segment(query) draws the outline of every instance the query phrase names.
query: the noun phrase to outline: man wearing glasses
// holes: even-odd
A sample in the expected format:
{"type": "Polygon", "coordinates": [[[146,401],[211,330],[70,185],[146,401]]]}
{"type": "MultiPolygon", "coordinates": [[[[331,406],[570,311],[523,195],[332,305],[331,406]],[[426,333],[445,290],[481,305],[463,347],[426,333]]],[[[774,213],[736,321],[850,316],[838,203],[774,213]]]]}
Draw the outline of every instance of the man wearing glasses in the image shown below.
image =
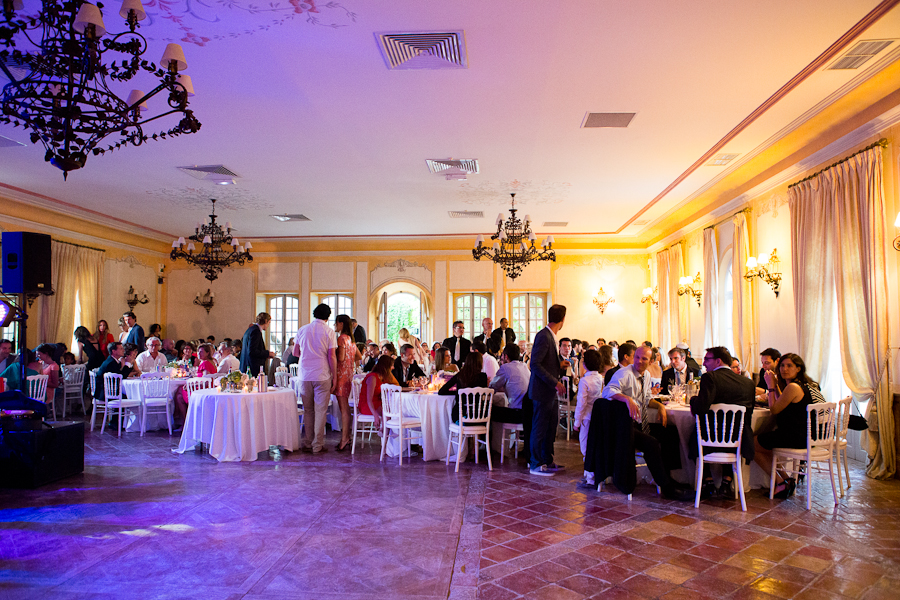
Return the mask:
{"type": "Polygon", "coordinates": [[[147,350],[138,355],[136,362],[138,369],[141,373],[147,373],[156,371],[157,367],[165,367],[168,363],[168,359],[161,353],[162,343],[160,339],[156,337],[152,337],[147,340],[146,344],[147,350]]]}
{"type": "Polygon", "coordinates": [[[451,355],[452,363],[461,369],[471,349],[471,341],[463,337],[465,332],[465,328],[462,321],[455,321],[453,325],[453,336],[444,340],[443,346],[449,349],[451,355]]]}

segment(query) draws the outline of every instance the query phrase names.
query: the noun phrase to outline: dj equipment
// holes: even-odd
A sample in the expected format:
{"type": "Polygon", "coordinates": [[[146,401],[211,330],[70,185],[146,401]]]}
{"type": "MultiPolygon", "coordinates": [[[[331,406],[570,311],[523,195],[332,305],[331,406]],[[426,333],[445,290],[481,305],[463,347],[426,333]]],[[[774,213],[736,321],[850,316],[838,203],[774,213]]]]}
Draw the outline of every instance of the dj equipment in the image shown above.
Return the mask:
{"type": "Polygon", "coordinates": [[[46,424],[32,430],[16,430],[14,426],[0,431],[0,488],[33,488],[80,473],[84,471],[84,422],[70,422],[58,421],[50,425],[46,424]]]}
{"type": "Polygon", "coordinates": [[[2,232],[2,291],[6,294],[36,294],[51,291],[51,235],[26,232],[2,232]]]}

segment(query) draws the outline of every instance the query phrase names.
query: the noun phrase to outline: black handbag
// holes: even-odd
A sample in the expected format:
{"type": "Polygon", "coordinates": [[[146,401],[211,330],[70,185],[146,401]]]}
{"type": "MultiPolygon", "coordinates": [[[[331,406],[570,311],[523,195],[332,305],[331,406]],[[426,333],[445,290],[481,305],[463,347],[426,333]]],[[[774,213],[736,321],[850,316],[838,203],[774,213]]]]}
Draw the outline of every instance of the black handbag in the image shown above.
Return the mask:
{"type": "Polygon", "coordinates": [[[849,418],[848,427],[850,430],[861,431],[868,429],[868,424],[865,417],[857,415],[850,415],[849,418]]]}

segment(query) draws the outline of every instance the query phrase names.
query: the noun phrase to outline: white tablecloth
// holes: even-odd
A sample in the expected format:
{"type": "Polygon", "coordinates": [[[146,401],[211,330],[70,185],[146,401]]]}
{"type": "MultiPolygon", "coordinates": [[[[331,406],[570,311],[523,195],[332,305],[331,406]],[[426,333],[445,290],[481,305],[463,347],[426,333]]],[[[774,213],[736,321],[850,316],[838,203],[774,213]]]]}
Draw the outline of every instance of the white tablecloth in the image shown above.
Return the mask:
{"type": "MultiPolygon", "coordinates": [[[[124,379],[121,384],[125,398],[143,400],[143,390],[140,379],[136,378],[134,379],[124,379]]],[[[164,429],[168,429],[168,423],[165,415],[157,413],[148,415],[148,421],[146,427],[146,431],[164,429]]],[[[128,415],[126,431],[131,432],[140,432],[141,427],[140,422],[140,408],[138,407],[128,415]]],[[[186,379],[169,379],[169,397],[172,398],[177,390],[185,384],[186,379]]]]}
{"type": "Polygon", "coordinates": [[[209,453],[220,461],[255,461],[258,453],[278,444],[291,450],[298,450],[300,432],[297,412],[296,397],[292,390],[281,390],[264,393],[235,393],[221,392],[216,389],[202,389],[191,394],[182,437],[177,452],[181,453],[193,449],[198,442],[209,444],[209,453]]]}

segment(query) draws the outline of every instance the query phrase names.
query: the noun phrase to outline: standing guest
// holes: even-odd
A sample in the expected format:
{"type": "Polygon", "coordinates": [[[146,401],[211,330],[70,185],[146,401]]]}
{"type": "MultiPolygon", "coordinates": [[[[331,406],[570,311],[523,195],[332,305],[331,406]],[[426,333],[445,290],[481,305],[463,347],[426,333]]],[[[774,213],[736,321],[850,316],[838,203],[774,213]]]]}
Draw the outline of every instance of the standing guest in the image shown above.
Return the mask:
{"type": "Polygon", "coordinates": [[[149,331],[149,336],[154,337],[162,338],[161,324],[155,323],[150,326],[149,331]]]}
{"type": "Polygon", "coordinates": [[[524,424],[524,412],[523,402],[527,395],[531,374],[529,369],[521,360],[521,355],[518,345],[510,342],[504,349],[500,359],[501,364],[495,376],[491,379],[489,386],[497,392],[503,392],[507,397],[507,407],[497,406],[492,407],[491,422],[512,423],[519,423],[524,424]]]}
{"type": "Polygon", "coordinates": [[[398,332],[399,345],[402,347],[405,343],[414,347],[414,356],[416,360],[424,365],[426,360],[427,350],[418,338],[410,333],[407,328],[401,328],[398,332]]]}
{"type": "Polygon", "coordinates": [[[601,337],[598,337],[596,341],[596,346],[597,344],[598,348],[608,344],[607,343],[605,339],[601,337]]]}
{"type": "Polygon", "coordinates": [[[0,339],[0,374],[9,366],[15,363],[17,359],[17,355],[12,354],[13,346],[12,341],[5,339],[0,339]]]}
{"type": "MultiPolygon", "coordinates": [[[[499,327],[492,332],[491,338],[498,349],[504,349],[508,344],[516,343],[516,335],[514,330],[509,327],[509,321],[505,318],[500,318],[499,327]]],[[[520,357],[522,349],[520,346],[520,357]]]]}
{"type": "Polygon", "coordinates": [[[97,326],[97,331],[92,338],[92,341],[99,350],[105,359],[107,356],[108,349],[108,344],[116,340],[115,339],[109,329],[108,323],[104,320],[99,320],[97,326]]]}
{"type": "Polygon", "coordinates": [[[78,343],[79,353],[79,359],[85,361],[87,372],[100,367],[105,359],[103,354],[94,341],[92,341],[90,332],[83,325],[76,328],[73,334],[78,343]]]}
{"type": "Polygon", "coordinates": [[[777,349],[771,348],[767,348],[760,353],[760,362],[761,366],[756,383],[756,395],[762,397],[767,397],[768,388],[765,376],[766,372],[771,372],[777,379],[776,366],[781,357],[781,353],[777,349]]]}
{"type": "Polygon", "coordinates": [[[144,373],[154,372],[159,368],[164,368],[168,363],[167,358],[160,352],[162,348],[162,343],[158,337],[150,337],[147,341],[147,350],[138,355],[136,362],[136,366],[139,372],[144,373]]]}
{"type": "MultiPolygon", "coordinates": [[[[601,396],[603,388],[603,376],[601,372],[603,366],[603,358],[597,350],[587,350],[584,354],[585,375],[579,381],[573,429],[579,433],[579,439],[582,456],[586,456],[588,434],[590,427],[591,412],[593,408],[594,401],[601,396]]],[[[585,470],[582,485],[596,487],[593,473],[585,470]]]]}
{"type": "Polygon", "coordinates": [[[670,367],[663,372],[660,386],[660,393],[668,396],[672,385],[682,385],[695,378],[700,378],[700,373],[699,369],[693,369],[688,365],[686,351],[678,345],[669,351],[668,355],[670,359],[670,367]]]}
{"type": "Polygon", "coordinates": [[[565,393],[564,385],[559,379],[560,366],[557,336],[565,321],[566,306],[555,304],[548,309],[548,325],[536,334],[532,350],[531,375],[528,394],[533,404],[533,420],[530,443],[531,457],[529,465],[531,475],[552,476],[564,468],[553,462],[553,449],[558,421],[559,409],[558,396],[565,393]]]}
{"type": "Polygon", "coordinates": [[[232,371],[240,369],[240,363],[237,358],[233,355],[232,348],[228,343],[223,341],[220,345],[219,348],[220,359],[218,365],[218,372],[221,373],[227,374],[232,371]]]}
{"type": "Polygon", "coordinates": [[[209,335],[204,342],[209,344],[214,347],[215,347],[216,340],[215,336],[211,335],[209,335]]]}
{"type": "Polygon", "coordinates": [[[655,347],[650,346],[651,350],[651,361],[647,372],[650,374],[651,380],[654,385],[661,384],[662,374],[663,370],[660,363],[661,359],[659,349],[655,347]]]}
{"type": "MultiPolygon", "coordinates": [[[[806,366],[802,358],[792,352],[780,356],[774,371],[766,369],[764,374],[767,391],[768,406],[775,416],[776,430],[762,433],[756,436],[755,454],[754,461],[771,477],[773,448],[805,448],[807,444],[807,406],[813,402],[810,390],[810,386],[816,383],[806,374],[806,366]]],[[[797,482],[778,471],[776,477],[775,498],[786,498],[792,495],[797,482]]]]}
{"type": "Polygon", "coordinates": [[[369,343],[366,349],[365,358],[366,360],[363,369],[364,374],[372,371],[376,365],[380,350],[377,344],[369,343]]]}
{"type": "MultiPolygon", "coordinates": [[[[690,399],[691,411],[694,416],[700,416],[701,426],[705,431],[706,423],[704,418],[712,404],[729,404],[742,406],[746,409],[742,426],[741,456],[749,462],[754,459],[753,431],[751,425],[755,399],[754,385],[749,379],[733,372],[729,366],[733,360],[726,348],[720,346],[707,348],[703,361],[706,371],[700,378],[700,387],[698,395],[690,399]]],[[[717,494],[724,497],[730,495],[733,478],[733,470],[731,465],[722,465],[722,482],[719,488],[715,487],[708,462],[704,467],[701,496],[708,497],[717,494]]],[[[692,458],[696,458],[699,449],[696,443],[691,445],[692,458]]]]}
{"type": "Polygon", "coordinates": [[[493,320],[489,317],[485,317],[482,321],[482,333],[472,339],[473,343],[480,340],[486,347],[486,352],[492,356],[496,356],[501,348],[493,339],[493,320]]]}
{"type": "Polygon", "coordinates": [[[403,344],[400,350],[400,360],[395,360],[392,370],[393,377],[399,382],[398,385],[405,387],[411,379],[425,376],[424,372],[417,363],[413,347],[409,344],[403,344]]]}
{"type": "Polygon", "coordinates": [[[127,339],[129,331],[129,328],[124,317],[120,317],[117,323],[120,330],[118,342],[124,343],[127,339]]]}
{"type": "Polygon", "coordinates": [[[123,318],[128,328],[128,334],[125,343],[129,343],[134,345],[138,348],[144,348],[146,344],[145,334],[143,328],[136,322],[136,318],[133,312],[130,311],[123,314],[123,318]]]}
{"type": "Polygon", "coordinates": [[[193,342],[188,341],[183,344],[181,357],[182,358],[178,361],[186,367],[192,368],[196,366],[195,347],[193,342]]]}
{"type": "Polygon", "coordinates": [[[452,363],[451,353],[449,349],[442,346],[436,353],[434,365],[432,372],[437,373],[442,371],[447,372],[455,372],[459,370],[456,365],[452,363]]]}
{"type": "Polygon", "coordinates": [[[457,367],[461,367],[469,353],[471,348],[471,342],[464,337],[465,329],[463,322],[458,320],[453,323],[453,336],[445,339],[442,345],[450,350],[452,361],[457,367]]]}
{"type": "Polygon", "coordinates": [[[331,392],[336,396],[341,414],[341,441],[335,449],[340,452],[345,450],[351,444],[351,421],[352,415],[349,403],[349,397],[351,393],[353,376],[356,366],[362,357],[352,335],[352,322],[349,316],[345,314],[337,315],[335,322],[336,334],[338,335],[336,353],[336,365],[334,381],[331,392]]]}
{"type": "Polygon", "coordinates": [[[635,356],[636,349],[634,345],[625,343],[621,347],[613,346],[612,343],[609,345],[612,356],[618,355],[618,361],[616,365],[606,371],[604,375],[604,386],[608,385],[617,371],[632,364],[635,356]]]}
{"type": "Polygon", "coordinates": [[[40,374],[48,375],[48,380],[45,401],[46,402],[55,398],[56,390],[60,382],[60,368],[57,362],[53,359],[54,345],[45,343],[38,346],[35,351],[41,365],[41,369],[40,374]]]}
{"type": "Polygon", "coordinates": [[[104,375],[107,373],[113,373],[121,375],[123,379],[128,377],[133,369],[133,363],[128,359],[136,354],[136,349],[132,344],[125,345],[119,342],[111,342],[108,347],[108,356],[99,368],[96,374],[96,382],[94,399],[105,400],[104,375]]]}
{"type": "Polygon", "coordinates": [[[451,418],[454,423],[459,423],[459,403],[458,390],[463,389],[477,387],[488,387],[488,381],[486,376],[482,369],[482,355],[477,352],[470,352],[467,356],[466,361],[461,369],[446,382],[440,389],[438,395],[456,395],[451,413],[451,418]]]}
{"type": "Polygon", "coordinates": [[[358,323],[356,319],[351,319],[352,330],[352,334],[353,338],[356,343],[367,344],[367,340],[366,333],[365,329],[360,325],[358,323]]]}
{"type": "Polygon", "coordinates": [[[301,447],[301,451],[317,453],[325,452],[324,441],[326,415],[331,392],[338,380],[336,357],[337,342],[334,330],[326,324],[332,309],[325,303],[318,305],[313,312],[313,321],[299,329],[295,337],[294,353],[299,359],[300,396],[303,401],[305,438],[301,447]]]}
{"type": "Polygon", "coordinates": [[[375,416],[375,429],[381,432],[382,416],[381,387],[384,383],[394,385],[399,385],[391,372],[393,360],[390,356],[382,355],[378,357],[375,367],[363,380],[360,391],[360,400],[358,404],[359,414],[375,416]]]}
{"type": "Polygon", "coordinates": [[[263,333],[268,327],[271,321],[271,317],[268,313],[262,312],[257,315],[255,323],[251,324],[243,335],[242,348],[240,355],[240,369],[242,373],[250,372],[251,376],[257,376],[268,358],[274,358],[274,352],[267,350],[263,333]]]}
{"type": "Polygon", "coordinates": [[[490,354],[482,341],[479,340],[472,343],[471,350],[477,352],[482,355],[482,370],[486,375],[488,381],[491,381],[499,369],[499,362],[490,354]]]}

